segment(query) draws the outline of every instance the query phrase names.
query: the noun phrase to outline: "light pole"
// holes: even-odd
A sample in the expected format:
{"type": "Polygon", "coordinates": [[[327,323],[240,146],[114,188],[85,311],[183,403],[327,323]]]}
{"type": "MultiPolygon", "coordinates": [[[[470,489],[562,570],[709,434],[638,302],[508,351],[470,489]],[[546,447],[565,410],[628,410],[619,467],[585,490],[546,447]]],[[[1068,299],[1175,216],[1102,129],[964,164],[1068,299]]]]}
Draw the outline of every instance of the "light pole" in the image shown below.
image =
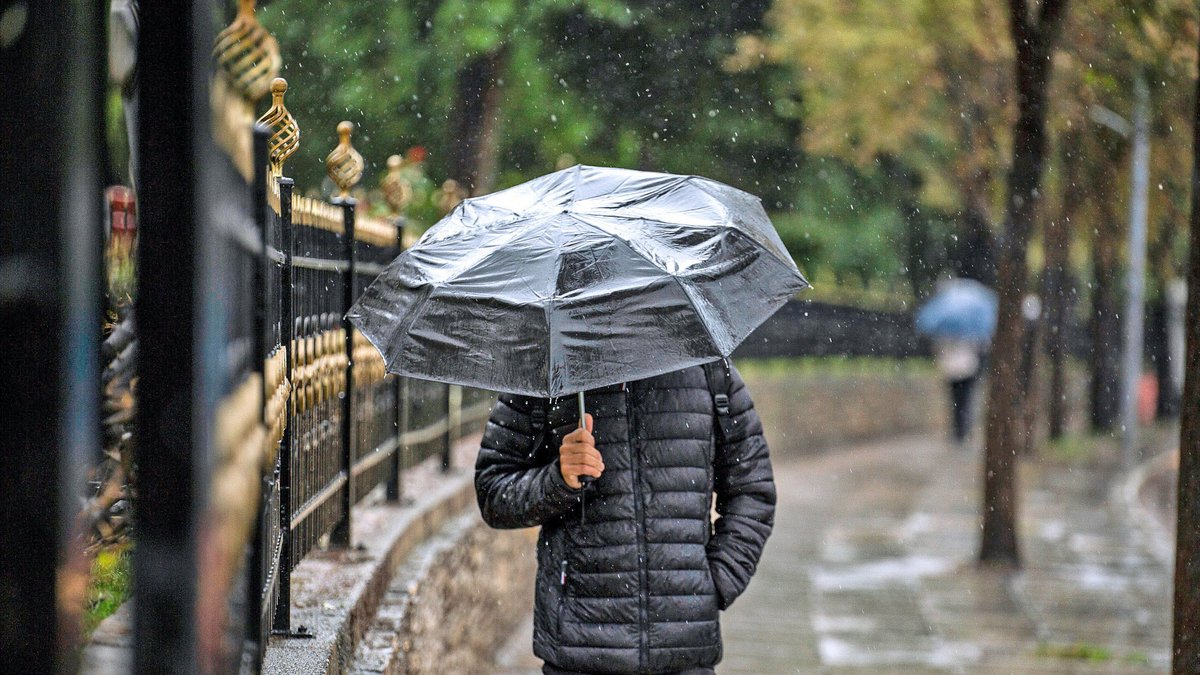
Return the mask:
{"type": "Polygon", "coordinates": [[[1121,404],[1122,444],[1124,460],[1130,463],[1136,459],[1138,432],[1137,407],[1137,390],[1142,366],[1149,171],[1150,144],[1149,139],[1149,90],[1143,75],[1139,73],[1134,82],[1134,103],[1132,123],[1111,110],[1099,105],[1093,106],[1089,112],[1093,120],[1132,140],[1129,251],[1126,304],[1123,320],[1124,343],[1121,404]]]}

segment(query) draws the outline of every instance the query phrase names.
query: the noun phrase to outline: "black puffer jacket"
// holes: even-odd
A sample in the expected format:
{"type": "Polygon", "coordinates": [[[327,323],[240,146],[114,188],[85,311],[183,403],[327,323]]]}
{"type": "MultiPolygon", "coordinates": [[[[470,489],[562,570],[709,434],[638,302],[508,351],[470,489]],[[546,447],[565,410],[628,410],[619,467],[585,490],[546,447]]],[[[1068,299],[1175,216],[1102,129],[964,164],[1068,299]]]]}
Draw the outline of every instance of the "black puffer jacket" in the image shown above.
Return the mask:
{"type": "Polygon", "coordinates": [[[580,520],[580,491],[566,486],[557,461],[560,439],[579,425],[574,398],[549,401],[546,440],[536,449],[530,415],[533,399],[503,394],[492,411],[476,467],[476,491],[484,521],[497,529],[540,526],[533,652],[548,663],[565,670],[600,673],[661,673],[717,664],[722,654],[718,614],[742,592],[751,578],[773,524],[775,489],[762,427],[741,377],[733,370],[730,397],[732,431],[722,443],[715,442],[713,401],[703,367],[697,366],[636,382],[587,392],[586,403],[594,419],[593,434],[605,464],[604,475],[586,489],[586,523],[580,520]],[[719,518],[712,524],[710,511],[714,491],[719,518]]]}

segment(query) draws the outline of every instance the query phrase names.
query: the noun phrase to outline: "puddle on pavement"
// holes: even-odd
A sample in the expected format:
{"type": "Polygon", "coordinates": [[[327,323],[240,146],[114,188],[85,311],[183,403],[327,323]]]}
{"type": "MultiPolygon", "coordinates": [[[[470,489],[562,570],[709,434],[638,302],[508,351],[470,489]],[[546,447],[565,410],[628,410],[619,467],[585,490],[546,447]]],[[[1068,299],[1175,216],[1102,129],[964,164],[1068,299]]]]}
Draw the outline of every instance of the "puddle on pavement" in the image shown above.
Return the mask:
{"type": "Polygon", "coordinates": [[[915,555],[878,560],[857,564],[834,567],[824,566],[810,568],[810,575],[814,587],[821,591],[840,590],[875,589],[897,584],[912,585],[924,577],[943,575],[953,570],[958,562],[952,558],[915,555]]]}

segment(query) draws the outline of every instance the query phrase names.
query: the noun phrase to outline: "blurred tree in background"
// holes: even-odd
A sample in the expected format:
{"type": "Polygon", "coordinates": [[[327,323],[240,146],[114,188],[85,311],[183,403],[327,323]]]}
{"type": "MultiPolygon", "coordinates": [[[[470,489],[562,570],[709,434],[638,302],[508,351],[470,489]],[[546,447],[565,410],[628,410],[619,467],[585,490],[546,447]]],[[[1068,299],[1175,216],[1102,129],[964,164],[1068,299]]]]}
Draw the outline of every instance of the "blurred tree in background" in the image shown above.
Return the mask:
{"type": "Polygon", "coordinates": [[[1004,25],[1003,9],[995,3],[966,0],[943,2],[912,0],[889,3],[829,3],[816,0],[778,0],[770,16],[771,33],[765,41],[742,40],[743,50],[762,52],[763,60],[787,66],[796,75],[803,95],[804,147],[812,155],[838,157],[891,187],[890,202],[898,208],[904,228],[896,234],[897,251],[904,251],[906,272],[918,297],[928,294],[936,277],[948,266],[961,275],[993,284],[992,228],[999,212],[1008,129],[1013,115],[1010,94],[1011,50],[995,27],[1004,25]],[[952,246],[945,252],[930,247],[948,240],[952,246]]]}
{"type": "MultiPolygon", "coordinates": [[[[1132,115],[1134,82],[1140,74],[1149,85],[1151,99],[1150,234],[1150,302],[1161,303],[1163,290],[1170,280],[1181,276],[1186,223],[1189,151],[1179,137],[1188,129],[1189,86],[1196,66],[1192,42],[1197,30],[1195,4],[1184,0],[1149,1],[1091,0],[1070,13],[1056,61],[1051,124],[1059,149],[1046,177],[1049,202],[1059,204],[1059,215],[1047,212],[1043,279],[1050,284],[1046,297],[1053,314],[1068,314],[1063,309],[1077,283],[1083,282],[1091,345],[1090,422],[1096,430],[1113,430],[1117,424],[1120,396],[1121,319],[1128,225],[1130,142],[1100,121],[1110,112],[1127,119],[1132,115]]],[[[1053,343],[1064,331],[1057,315],[1048,336],[1053,343]]]]}
{"type": "MultiPolygon", "coordinates": [[[[290,105],[305,132],[300,151],[288,166],[301,185],[318,186],[339,119],[357,123],[356,142],[368,160],[367,187],[379,178],[386,156],[417,145],[428,149],[428,174],[435,184],[450,176],[478,192],[509,186],[573,161],[702,174],[761,195],[796,261],[816,281],[812,297],[904,307],[928,294],[938,278],[951,274],[995,282],[995,242],[1001,226],[1016,104],[1005,4],[983,0],[900,0],[890,3],[829,3],[818,0],[728,0],[721,2],[622,0],[395,0],[353,3],[275,0],[261,10],[262,21],[280,38],[290,105]]],[[[1186,198],[1186,145],[1175,138],[1186,128],[1188,81],[1196,56],[1186,48],[1196,29],[1195,6],[1186,0],[1087,0],[1066,18],[1050,85],[1050,147],[1042,201],[1030,239],[1031,283],[1047,296],[1048,348],[1062,354],[1065,325],[1090,320],[1095,344],[1092,416],[1100,429],[1113,420],[1128,187],[1128,142],[1092,119],[1097,106],[1129,116],[1133,76],[1142,71],[1152,89],[1151,299],[1181,268],[1186,198]]],[[[428,200],[411,208],[418,221],[432,222],[438,211],[428,200]]]]}
{"type": "MultiPolygon", "coordinates": [[[[273,0],[259,15],[280,40],[289,83],[288,103],[303,129],[301,149],[288,165],[302,187],[322,184],[323,158],[335,141],[335,124],[345,118],[357,123],[355,142],[368,162],[367,186],[378,179],[387,156],[418,144],[428,149],[427,171],[435,184],[450,176],[479,191],[509,186],[573,161],[700,174],[733,184],[761,196],[798,263],[815,279],[819,295],[889,306],[912,297],[910,275],[925,289],[952,244],[950,221],[944,212],[923,207],[911,198],[916,174],[899,161],[889,164],[890,174],[834,154],[805,156],[802,148],[800,83],[791,64],[769,62],[745,47],[760,41],[770,0],[741,0],[713,3],[600,0],[548,0],[518,4],[511,0],[401,0],[394,2],[327,3],[316,0],[273,0]]],[[[413,215],[429,223],[437,211],[427,202],[412,205],[413,215]]]]}

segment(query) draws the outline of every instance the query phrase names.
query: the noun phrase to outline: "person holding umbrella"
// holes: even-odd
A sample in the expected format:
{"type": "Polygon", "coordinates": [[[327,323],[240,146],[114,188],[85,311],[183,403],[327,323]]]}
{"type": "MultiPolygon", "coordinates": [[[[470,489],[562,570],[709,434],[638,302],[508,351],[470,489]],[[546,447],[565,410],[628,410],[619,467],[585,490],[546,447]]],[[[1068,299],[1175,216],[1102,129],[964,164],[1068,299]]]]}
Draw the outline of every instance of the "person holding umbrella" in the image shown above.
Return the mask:
{"type": "Polygon", "coordinates": [[[489,420],[476,466],[476,484],[481,513],[488,524],[497,528],[541,527],[533,652],[546,661],[545,673],[710,673],[723,654],[718,615],[747,587],[772,527],[776,494],[768,451],[748,390],[733,368],[727,420],[732,432],[727,438],[712,431],[717,424],[703,366],[691,368],[587,393],[591,408],[586,429],[578,429],[571,406],[549,405],[545,430],[538,430],[537,406],[548,402],[509,394],[501,397],[489,420]],[[719,518],[713,526],[709,517],[714,491],[719,518]],[[579,516],[585,498],[592,500],[586,521],[579,516]],[[580,478],[595,478],[585,489],[580,478]]]}
{"type": "Polygon", "coordinates": [[[476,490],[482,518],[494,528],[539,527],[533,646],[547,673],[710,673],[723,654],[718,616],[748,585],[773,525],[775,489],[767,444],[745,382],[726,358],[748,334],[806,284],[756,198],[713,180],[579,165],[491,195],[466,200],[388,267],[350,312],[351,321],[381,350],[392,372],[502,391],[485,430],[476,466],[476,490]]]}
{"type": "Polygon", "coordinates": [[[982,372],[988,349],[997,324],[998,300],[994,291],[977,281],[969,279],[949,279],[939,283],[937,292],[918,312],[916,319],[916,331],[931,338],[935,361],[949,388],[952,424],[952,438],[957,445],[966,443],[973,421],[973,402],[975,386],[982,372]]]}

